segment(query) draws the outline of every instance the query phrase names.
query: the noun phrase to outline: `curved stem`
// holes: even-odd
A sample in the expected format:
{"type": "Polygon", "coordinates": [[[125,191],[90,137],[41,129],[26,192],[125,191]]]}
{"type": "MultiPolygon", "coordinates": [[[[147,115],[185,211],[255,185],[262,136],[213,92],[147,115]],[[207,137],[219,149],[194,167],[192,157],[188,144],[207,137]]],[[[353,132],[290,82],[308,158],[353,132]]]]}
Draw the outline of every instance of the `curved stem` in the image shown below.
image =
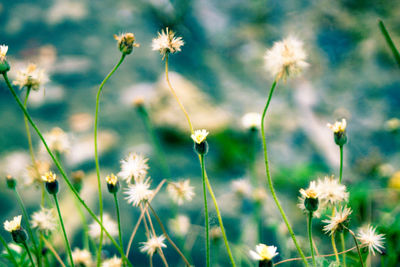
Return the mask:
{"type": "MultiPolygon", "coordinates": [[[[126,55],[127,54],[123,53],[119,61],[105,78],[100,85],[97,93],[96,100],[95,120],[94,125],[94,137],[95,157],[95,161],[97,178],[98,186],[99,202],[99,206],[100,222],[103,223],[103,208],[102,191],[101,186],[100,169],[98,155],[98,139],[97,135],[98,131],[98,121],[99,105],[101,92],[104,85],[122,63],[126,55]]],[[[101,266],[100,265],[101,259],[101,254],[103,239],[103,230],[101,230],[99,243],[99,247],[97,253],[97,267],[101,266]]]]}
{"type": "Polygon", "coordinates": [[[27,242],[24,242],[22,243],[27,252],[28,255],[32,265],[32,267],[36,267],[35,266],[32,256],[28,247],[26,243],[27,242]]]}
{"type": "Polygon", "coordinates": [[[183,105],[176,94],[170,82],[168,72],[168,53],[165,57],[165,70],[166,80],[169,87],[174,97],[178,103],[186,118],[188,122],[190,129],[191,133],[193,134],[194,132],[192,124],[188,114],[183,105]]]}
{"type": "Polygon", "coordinates": [[[100,221],[92,210],[88,206],[80,196],[70,181],[60,163],[56,158],[50,149],[41,132],[33,121],[31,117],[23,105],[12,86],[8,78],[7,73],[3,73],[4,80],[5,80],[8,87],[15,100],[22,111],[27,118],[29,122],[36,132],[46,149],[51,158],[59,171],[61,175],[68,187],[76,198],[80,203],[87,211],[93,219],[97,222],[117,249],[119,252],[122,258],[124,258],[131,267],[132,265],[128,260],[122,249],[115,240],[110,234],[104,227],[104,226],[100,221]]]}
{"type": "MultiPolygon", "coordinates": [[[[147,209],[146,208],[145,212],[148,219],[149,225],[152,232],[152,236],[155,237],[157,237],[152,221],[149,213],[147,209]]],[[[164,254],[161,246],[160,245],[157,249],[162,260],[165,266],[166,267],[168,267],[169,266],[164,254]]]]}
{"type": "Polygon", "coordinates": [[[337,249],[335,241],[335,233],[332,233],[331,238],[332,247],[334,251],[334,254],[336,258],[337,263],[340,264],[340,262],[337,249]]]}
{"type": "MultiPolygon", "coordinates": [[[[341,239],[342,251],[345,251],[345,241],[344,234],[343,231],[340,235],[341,239]]],[[[346,254],[343,254],[342,256],[343,262],[343,266],[346,267],[346,254]]]]}
{"type": "MultiPolygon", "coordinates": [[[[35,170],[39,176],[40,179],[40,175],[38,171],[37,170],[36,161],[35,159],[33,147],[31,135],[29,127],[29,124],[27,119],[25,115],[24,118],[24,120],[26,131],[28,142],[29,147],[29,151],[31,158],[32,163],[35,170]]],[[[28,87],[24,101],[24,106],[27,110],[27,103],[30,93],[31,89],[32,88],[28,87]]]]}
{"type": "Polygon", "coordinates": [[[205,233],[206,253],[206,266],[209,267],[210,265],[210,252],[209,233],[209,217],[208,210],[207,197],[205,172],[204,155],[200,155],[200,159],[202,175],[203,189],[204,204],[205,222],[205,233]]]}
{"type": "Polygon", "coordinates": [[[62,217],[60,210],[59,205],[56,194],[53,194],[53,196],[56,206],[59,218],[60,223],[63,233],[65,242],[68,255],[70,259],[71,266],[74,266],[70,244],[68,240],[68,239],[64,225],[62,217]]]}
{"type": "Polygon", "coordinates": [[[340,168],[339,179],[339,183],[341,183],[343,174],[343,146],[344,145],[340,146],[340,168]]]}
{"type": "Polygon", "coordinates": [[[309,212],[308,225],[308,230],[310,246],[312,258],[313,266],[316,267],[316,265],[314,253],[314,249],[312,237],[312,224],[313,212],[309,212]]]}
{"type": "Polygon", "coordinates": [[[43,235],[41,235],[41,238],[44,242],[47,247],[53,254],[62,267],[66,267],[61,258],[56,251],[49,241],[45,239],[43,235]]]}
{"type": "Polygon", "coordinates": [[[360,250],[360,248],[357,241],[356,237],[353,231],[347,228],[347,229],[352,236],[354,241],[357,248],[358,255],[360,260],[361,265],[362,267],[366,266],[364,264],[360,250]]]}
{"type": "Polygon", "coordinates": [[[15,267],[18,267],[19,266],[14,256],[14,255],[9,247],[7,243],[1,235],[0,236],[0,241],[3,245],[7,251],[10,257],[11,262],[13,263],[15,267]]]}
{"type": "Polygon", "coordinates": [[[123,248],[122,236],[121,231],[120,214],[118,201],[117,194],[118,193],[115,193],[113,194],[114,198],[115,204],[117,216],[118,228],[118,232],[119,240],[121,248],[123,248]]]}
{"type": "Polygon", "coordinates": [[[292,229],[277,197],[275,191],[272,181],[269,168],[267,149],[265,133],[264,125],[264,121],[266,114],[268,108],[275,88],[277,83],[276,79],[271,87],[266,105],[265,106],[262,116],[261,125],[261,129],[263,148],[265,161],[267,180],[273,198],[277,206],[286,225],[295,245],[305,265],[305,266],[309,266],[304,254],[299,245],[292,229]]]}

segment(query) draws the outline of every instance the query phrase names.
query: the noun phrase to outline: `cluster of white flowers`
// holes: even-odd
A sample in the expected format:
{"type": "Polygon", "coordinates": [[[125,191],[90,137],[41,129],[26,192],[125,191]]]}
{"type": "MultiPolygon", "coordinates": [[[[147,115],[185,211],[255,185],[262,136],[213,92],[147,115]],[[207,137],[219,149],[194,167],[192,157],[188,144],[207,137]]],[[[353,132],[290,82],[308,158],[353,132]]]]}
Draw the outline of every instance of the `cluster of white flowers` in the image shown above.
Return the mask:
{"type": "Polygon", "coordinates": [[[118,176],[125,180],[128,184],[136,182],[142,182],[145,178],[148,172],[149,167],[147,163],[149,158],[145,158],[143,155],[135,153],[130,153],[125,159],[121,160],[121,170],[118,174],[118,176]]]}
{"type": "Polygon", "coordinates": [[[190,181],[191,180],[187,179],[185,180],[181,180],[177,182],[170,182],[167,187],[167,190],[170,196],[173,200],[175,202],[179,205],[181,205],[186,201],[191,201],[195,195],[194,191],[194,187],[190,186],[190,181]]]}
{"type": "Polygon", "coordinates": [[[40,211],[33,213],[32,216],[31,223],[33,228],[36,228],[46,233],[48,233],[54,231],[57,227],[58,220],[57,220],[55,212],[53,209],[49,209],[42,207],[40,211]]]}
{"type": "Polygon", "coordinates": [[[41,85],[42,85],[49,80],[44,70],[39,68],[34,64],[29,64],[25,70],[18,70],[16,80],[12,84],[17,85],[21,88],[26,87],[31,89],[37,91],[39,90],[41,85]]]}
{"type": "Polygon", "coordinates": [[[76,266],[85,266],[85,267],[89,266],[93,266],[93,262],[91,253],[88,250],[84,249],[82,250],[78,248],[75,248],[73,252],[72,250],[72,255],[73,261],[76,266]]]}
{"type": "Polygon", "coordinates": [[[126,199],[128,203],[132,203],[133,206],[139,206],[140,203],[147,200],[153,196],[154,194],[153,190],[150,189],[150,177],[145,180],[136,182],[136,183],[128,185],[128,189],[124,192],[127,196],[126,195],[126,199]]]}

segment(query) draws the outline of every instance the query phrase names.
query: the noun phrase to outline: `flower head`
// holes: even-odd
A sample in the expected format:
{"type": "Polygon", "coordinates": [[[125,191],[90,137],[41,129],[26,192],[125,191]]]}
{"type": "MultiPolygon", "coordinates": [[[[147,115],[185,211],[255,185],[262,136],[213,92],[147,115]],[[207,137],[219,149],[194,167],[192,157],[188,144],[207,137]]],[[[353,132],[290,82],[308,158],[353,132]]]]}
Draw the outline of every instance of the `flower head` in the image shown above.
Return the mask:
{"type": "Polygon", "coordinates": [[[164,243],[165,237],[166,236],[163,235],[159,236],[151,236],[149,240],[145,242],[141,242],[143,245],[140,249],[141,252],[146,253],[149,255],[153,255],[157,250],[157,249],[161,249],[167,247],[164,243]]]}
{"type": "Polygon", "coordinates": [[[4,227],[6,231],[11,232],[21,229],[21,223],[22,215],[18,215],[20,216],[16,216],[10,221],[6,220],[4,223],[4,227]]]}
{"type": "Polygon", "coordinates": [[[43,232],[48,233],[53,231],[57,228],[57,224],[58,222],[53,209],[47,209],[43,207],[42,206],[41,210],[34,213],[32,215],[31,223],[33,228],[36,228],[43,232]]]}
{"type": "Polygon", "coordinates": [[[333,217],[332,215],[329,220],[323,220],[324,223],[328,224],[324,226],[323,230],[330,235],[338,231],[341,232],[347,225],[349,221],[349,216],[352,212],[353,211],[345,206],[338,209],[338,210],[335,208],[333,217]]]}
{"type": "Polygon", "coordinates": [[[42,176],[42,180],[47,183],[51,183],[55,182],[57,178],[56,176],[57,175],[50,171],[48,172],[47,172],[42,176]]]}
{"type": "Polygon", "coordinates": [[[191,137],[195,143],[199,144],[203,143],[206,139],[209,133],[207,130],[203,129],[201,130],[196,130],[191,136],[191,137]]]}
{"type": "Polygon", "coordinates": [[[231,186],[235,194],[236,194],[241,197],[248,196],[251,194],[251,185],[247,179],[239,179],[232,181],[231,186]]]}
{"type": "Polygon", "coordinates": [[[283,79],[285,80],[288,76],[300,73],[303,69],[309,65],[306,61],[306,54],[303,48],[303,43],[297,39],[293,37],[289,37],[279,42],[275,42],[272,48],[267,51],[265,57],[265,66],[266,68],[276,80],[283,79]]]}
{"type": "Polygon", "coordinates": [[[44,135],[48,145],[51,150],[61,153],[69,151],[70,143],[68,134],[64,132],[61,128],[57,127],[55,127],[49,132],[44,135]]]}
{"type": "Polygon", "coordinates": [[[343,201],[347,201],[349,196],[349,193],[348,193],[345,185],[339,183],[339,181],[332,176],[333,177],[325,177],[324,180],[319,179],[317,182],[317,190],[319,198],[324,205],[327,204],[336,204],[343,201]]]}
{"type": "Polygon", "coordinates": [[[382,249],[384,249],[384,239],[385,239],[383,234],[377,234],[376,232],[376,228],[375,228],[370,225],[368,225],[368,226],[360,228],[357,235],[358,240],[360,241],[362,245],[364,245],[368,246],[370,252],[374,255],[375,255],[375,251],[382,253],[382,249]]]}
{"type": "Polygon", "coordinates": [[[320,215],[318,211],[319,205],[319,191],[315,181],[311,181],[309,187],[307,190],[301,189],[300,190],[301,197],[299,197],[299,205],[298,203],[299,208],[306,212],[313,212],[313,216],[319,217],[320,215]]]}
{"type": "Polygon", "coordinates": [[[185,200],[190,201],[191,201],[195,194],[194,191],[194,187],[190,186],[190,181],[188,178],[187,180],[183,180],[176,182],[170,182],[167,187],[167,190],[170,196],[178,205],[182,205],[185,200]]]}
{"type": "Polygon", "coordinates": [[[39,184],[43,182],[42,176],[46,175],[44,174],[50,171],[51,164],[49,162],[45,161],[40,161],[38,160],[33,164],[29,166],[28,166],[27,170],[28,178],[27,184],[32,184],[34,183],[39,184]]]}
{"type": "Polygon", "coordinates": [[[242,124],[245,129],[259,129],[261,126],[261,115],[258,113],[252,112],[250,113],[246,113],[242,118],[242,124]]]}
{"type": "Polygon", "coordinates": [[[34,64],[29,64],[25,70],[21,70],[17,72],[17,76],[15,81],[13,83],[14,85],[18,85],[20,88],[27,87],[33,90],[37,91],[39,90],[41,85],[47,82],[48,78],[44,70],[42,69],[36,68],[38,67],[34,64]]]}
{"type": "Polygon", "coordinates": [[[264,244],[258,244],[256,247],[255,251],[251,250],[249,251],[250,255],[253,260],[262,261],[269,261],[279,253],[275,252],[277,251],[277,247],[273,246],[268,246],[264,244]]]}
{"type": "MultiPolygon", "coordinates": [[[[103,216],[103,223],[104,227],[109,233],[112,237],[114,237],[118,236],[118,224],[113,220],[111,218],[109,214],[105,213],[103,216]]],[[[88,233],[90,237],[96,240],[100,239],[101,232],[101,228],[99,224],[95,221],[89,225],[89,229],[88,233]]],[[[105,241],[110,241],[107,239],[105,239],[105,241]]]]}
{"type": "Polygon", "coordinates": [[[139,47],[140,45],[136,43],[135,42],[135,37],[133,33],[123,33],[125,34],[115,35],[114,34],[114,39],[118,41],[118,47],[121,52],[125,54],[129,54],[133,51],[133,47],[139,47]]]}
{"type": "Polygon", "coordinates": [[[345,132],[347,124],[346,119],[343,118],[341,121],[336,121],[333,125],[329,123],[328,122],[327,127],[329,127],[334,133],[345,132]]]}
{"type": "Polygon", "coordinates": [[[176,218],[172,219],[169,220],[168,225],[172,232],[177,235],[181,236],[185,236],[188,232],[190,228],[190,218],[184,215],[178,215],[176,218]]]}
{"type": "Polygon", "coordinates": [[[89,267],[91,267],[93,264],[92,257],[91,253],[87,250],[86,249],[80,250],[82,249],[75,248],[72,254],[73,261],[76,266],[89,267]]]}
{"type": "Polygon", "coordinates": [[[102,262],[102,263],[101,267],[121,267],[122,265],[122,260],[119,258],[115,256],[113,257],[102,262]]]}
{"type": "Polygon", "coordinates": [[[106,179],[107,184],[110,184],[114,186],[117,184],[118,180],[117,176],[113,175],[115,174],[111,174],[107,176],[106,179]]]}
{"type": "Polygon", "coordinates": [[[6,55],[8,51],[8,46],[4,45],[0,45],[0,63],[3,63],[6,59],[6,55]]]}
{"type": "Polygon", "coordinates": [[[149,167],[147,163],[148,159],[143,156],[143,155],[135,153],[130,153],[125,159],[121,160],[121,170],[118,174],[118,176],[122,177],[127,183],[138,182],[143,181],[147,174],[149,167]]]}
{"type": "Polygon", "coordinates": [[[143,201],[147,200],[153,196],[154,194],[153,190],[150,190],[150,180],[148,177],[148,179],[141,181],[137,182],[134,184],[129,185],[127,190],[124,193],[128,196],[124,199],[126,199],[128,203],[132,203],[133,206],[137,206],[143,201]]]}
{"type": "Polygon", "coordinates": [[[175,33],[167,28],[164,30],[166,31],[162,30],[158,34],[157,38],[152,39],[152,50],[156,51],[158,50],[163,57],[163,59],[170,53],[172,54],[176,52],[181,51],[181,46],[183,46],[184,42],[181,37],[175,37],[175,33]]]}

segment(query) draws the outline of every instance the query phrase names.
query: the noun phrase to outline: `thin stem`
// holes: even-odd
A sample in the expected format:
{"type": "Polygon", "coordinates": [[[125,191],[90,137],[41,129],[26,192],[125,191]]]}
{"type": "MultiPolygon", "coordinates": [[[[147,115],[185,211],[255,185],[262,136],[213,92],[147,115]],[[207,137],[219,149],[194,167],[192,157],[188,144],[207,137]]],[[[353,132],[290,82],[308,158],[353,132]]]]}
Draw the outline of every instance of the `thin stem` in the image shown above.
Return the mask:
{"type": "Polygon", "coordinates": [[[45,239],[43,235],[41,235],[41,238],[44,242],[47,247],[53,254],[62,267],[66,267],[61,258],[56,251],[49,241],[45,239]]]}
{"type": "Polygon", "coordinates": [[[26,243],[27,242],[24,242],[22,243],[27,252],[28,255],[30,260],[33,267],[35,267],[35,266],[32,256],[28,247],[26,243]]]}
{"type": "MultiPolygon", "coordinates": [[[[104,85],[122,63],[126,55],[127,54],[123,53],[119,61],[105,78],[100,85],[97,93],[96,100],[95,120],[94,127],[94,137],[95,157],[95,161],[97,178],[98,186],[99,202],[99,206],[100,222],[103,223],[103,208],[102,191],[101,187],[100,168],[98,156],[98,135],[97,137],[98,129],[98,118],[100,98],[101,92],[104,85]]],[[[103,239],[103,230],[101,230],[99,243],[99,247],[97,253],[97,267],[101,266],[100,265],[101,259],[101,254],[103,239]]]]}
{"type": "MultiPolygon", "coordinates": [[[[40,179],[40,175],[37,169],[36,161],[35,159],[32,141],[28,120],[27,120],[26,116],[24,116],[24,120],[26,131],[28,142],[29,147],[29,151],[31,158],[31,162],[32,160],[33,167],[37,173],[40,179]]],[[[24,102],[24,106],[27,110],[27,102],[30,94],[31,88],[27,86],[27,90],[24,102]]]]}
{"type": "Polygon", "coordinates": [[[352,236],[354,241],[357,248],[358,255],[360,260],[361,265],[362,267],[366,266],[364,264],[360,250],[360,248],[358,244],[357,239],[353,231],[347,228],[347,229],[352,236]]]}
{"type": "Polygon", "coordinates": [[[165,57],[165,70],[166,80],[169,87],[174,97],[178,103],[186,118],[188,122],[190,129],[191,133],[193,134],[194,132],[192,124],[188,114],[183,105],[176,94],[171,84],[169,79],[168,66],[168,53],[165,57]]]}
{"type": "Polygon", "coordinates": [[[312,258],[313,266],[316,267],[316,263],[314,253],[314,249],[312,237],[312,224],[313,212],[309,212],[308,225],[308,230],[310,246],[312,258]]]}
{"type": "Polygon", "coordinates": [[[190,264],[184,255],[179,249],[169,236],[161,220],[153,208],[150,203],[148,205],[160,227],[165,236],[168,241],[178,253],[181,257],[185,263],[187,267],[191,266],[190,264]]]}
{"type": "Polygon", "coordinates": [[[206,184],[205,179],[206,181],[205,174],[205,170],[204,155],[200,155],[200,159],[202,175],[203,189],[204,203],[205,223],[205,233],[206,253],[206,266],[209,267],[210,265],[210,252],[209,233],[209,217],[208,210],[207,197],[206,184]]]}
{"type": "MultiPolygon", "coordinates": [[[[147,216],[150,227],[152,231],[152,235],[153,237],[157,237],[152,221],[149,213],[147,209],[146,208],[146,212],[145,210],[147,216]]],[[[163,262],[166,267],[168,267],[169,266],[166,259],[161,247],[157,247],[159,248],[157,249],[163,262]]]]}
{"type": "Polygon", "coordinates": [[[16,188],[14,188],[14,191],[18,202],[22,211],[25,224],[27,228],[29,237],[32,241],[33,246],[34,248],[34,252],[37,259],[38,265],[41,266],[41,254],[38,248],[35,237],[34,238],[33,232],[30,226],[29,219],[25,206],[22,199],[19,194],[16,188]]]}
{"type": "MultiPolygon", "coordinates": [[[[341,241],[342,251],[345,251],[345,241],[344,234],[343,231],[340,235],[341,241]]],[[[342,256],[343,262],[343,266],[346,267],[346,254],[343,254],[342,256]]]]}
{"type": "Polygon", "coordinates": [[[60,210],[59,205],[56,194],[53,194],[54,202],[55,202],[58,214],[60,223],[63,233],[65,242],[68,255],[70,259],[71,266],[74,266],[70,244],[68,240],[68,239],[64,225],[62,217],[60,210]]]}
{"type": "Polygon", "coordinates": [[[83,239],[84,247],[89,250],[90,250],[89,239],[89,235],[88,233],[89,229],[85,215],[83,212],[82,208],[79,202],[74,199],[75,201],[75,205],[81,218],[83,230],[84,231],[83,235],[83,239]]]}
{"type": "Polygon", "coordinates": [[[341,145],[340,148],[340,168],[339,179],[339,183],[341,183],[343,174],[343,145],[341,145]]]}
{"type": "Polygon", "coordinates": [[[14,267],[18,267],[19,266],[14,256],[14,255],[9,247],[7,243],[1,235],[0,236],[0,241],[3,245],[7,251],[10,257],[11,262],[16,266],[14,267]]]}
{"type": "Polygon", "coordinates": [[[338,252],[335,241],[335,233],[332,233],[331,237],[331,241],[332,247],[333,248],[337,263],[340,264],[340,262],[338,252]]]}
{"type": "Polygon", "coordinates": [[[379,20],[379,27],[385,39],[387,44],[391,50],[392,53],[398,66],[400,67],[400,54],[398,50],[393,42],[391,37],[384,24],[382,20],[379,20]]]}
{"type": "Polygon", "coordinates": [[[277,81],[275,80],[272,85],[269,94],[262,116],[261,125],[261,130],[263,147],[265,162],[266,171],[267,179],[271,193],[276,204],[286,225],[295,245],[305,265],[305,266],[309,266],[304,254],[299,245],[293,231],[277,197],[275,191],[272,181],[269,168],[267,149],[267,148],[264,125],[264,121],[266,114],[268,108],[272,97],[272,95],[277,84],[277,81]]]}
{"type": "Polygon", "coordinates": [[[115,204],[117,216],[118,228],[119,241],[120,243],[121,248],[123,248],[122,236],[121,232],[121,228],[120,215],[119,206],[118,202],[117,193],[115,193],[113,194],[114,198],[115,204]]]}

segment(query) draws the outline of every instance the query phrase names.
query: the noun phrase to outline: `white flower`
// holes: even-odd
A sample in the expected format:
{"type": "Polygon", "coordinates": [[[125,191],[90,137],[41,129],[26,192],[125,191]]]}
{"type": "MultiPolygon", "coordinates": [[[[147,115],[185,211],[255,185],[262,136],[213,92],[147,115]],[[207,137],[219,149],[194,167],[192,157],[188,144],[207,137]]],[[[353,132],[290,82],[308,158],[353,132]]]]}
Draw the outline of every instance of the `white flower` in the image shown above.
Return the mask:
{"type": "Polygon", "coordinates": [[[44,137],[48,145],[51,150],[59,153],[63,153],[68,151],[70,147],[70,143],[68,134],[64,132],[61,128],[57,127],[56,127],[51,130],[51,131],[44,134],[44,137]]]}
{"type": "Polygon", "coordinates": [[[164,235],[160,235],[162,236],[151,236],[149,240],[146,242],[142,242],[140,243],[144,245],[140,248],[140,252],[147,253],[148,255],[152,255],[159,249],[167,247],[164,243],[163,243],[165,239],[164,235]]]}
{"type": "Polygon", "coordinates": [[[261,126],[261,120],[262,118],[260,114],[258,113],[252,112],[250,113],[246,113],[242,118],[242,126],[246,129],[259,129],[261,126]]]}
{"type": "Polygon", "coordinates": [[[168,225],[172,232],[180,236],[185,236],[188,232],[190,228],[190,220],[187,216],[183,215],[178,215],[176,218],[172,219],[169,220],[168,225]]]}
{"type": "Polygon", "coordinates": [[[167,187],[167,190],[170,196],[173,200],[175,202],[179,205],[182,205],[185,200],[187,201],[191,201],[195,195],[194,191],[194,187],[190,186],[190,181],[191,180],[187,179],[185,180],[181,180],[177,182],[170,182],[167,187]]]}
{"type": "Polygon", "coordinates": [[[111,174],[107,176],[106,179],[106,183],[114,186],[116,185],[118,181],[118,177],[113,174],[111,174]]]}
{"type": "Polygon", "coordinates": [[[273,246],[268,246],[264,244],[258,244],[256,247],[255,251],[251,250],[249,251],[250,255],[253,260],[262,261],[269,261],[279,253],[275,252],[277,251],[277,247],[273,246]]]}
{"type": "Polygon", "coordinates": [[[175,37],[175,33],[167,28],[166,27],[166,31],[162,30],[162,31],[158,33],[158,37],[153,39],[152,42],[152,50],[156,51],[158,50],[163,57],[163,60],[167,54],[176,52],[181,51],[181,46],[183,46],[184,42],[181,37],[175,37]]]}
{"type": "Polygon", "coordinates": [[[6,220],[4,223],[4,227],[6,231],[11,232],[16,231],[14,230],[19,230],[21,227],[21,223],[22,215],[18,215],[20,216],[16,216],[10,221],[6,220]]]}
{"type": "Polygon", "coordinates": [[[200,144],[205,141],[207,136],[210,133],[207,130],[204,129],[200,130],[196,130],[191,136],[192,140],[198,144],[200,144]]]}
{"type": "Polygon", "coordinates": [[[49,172],[50,170],[51,165],[49,162],[45,161],[40,161],[38,160],[35,162],[36,163],[29,166],[28,165],[27,172],[27,184],[29,185],[35,183],[39,183],[40,185],[43,181],[42,176],[49,172]]]}
{"type": "Polygon", "coordinates": [[[58,221],[56,217],[53,209],[47,209],[43,207],[42,207],[40,211],[33,213],[32,216],[31,223],[33,228],[36,228],[46,233],[48,233],[54,231],[57,227],[57,225],[58,221]]]}
{"type": "Polygon", "coordinates": [[[375,255],[375,251],[382,253],[382,249],[384,249],[384,239],[385,239],[383,234],[377,234],[376,232],[376,228],[375,228],[370,225],[368,225],[368,226],[360,228],[358,232],[357,237],[363,246],[364,245],[368,246],[370,252],[374,255],[375,255]]]}
{"type": "Polygon", "coordinates": [[[121,160],[121,170],[118,175],[128,183],[133,183],[134,181],[138,182],[143,181],[147,174],[149,167],[147,163],[148,159],[143,156],[143,155],[135,153],[130,153],[125,159],[121,160]]]}
{"type": "Polygon", "coordinates": [[[242,197],[245,196],[250,196],[251,194],[251,185],[247,179],[238,179],[231,182],[231,186],[235,194],[242,197]]]}
{"type": "Polygon", "coordinates": [[[75,248],[72,254],[73,261],[76,266],[91,267],[93,264],[92,257],[91,253],[87,250],[86,249],[82,250],[75,248]]]}
{"type": "Polygon", "coordinates": [[[126,199],[128,203],[132,203],[133,206],[138,206],[142,201],[147,200],[152,197],[154,193],[153,190],[150,190],[150,182],[149,177],[148,179],[129,185],[127,190],[124,193],[128,196],[124,199],[126,199]]]}
{"type": "Polygon", "coordinates": [[[319,201],[317,210],[313,212],[313,216],[319,218],[321,214],[320,212],[324,205],[324,203],[320,203],[319,195],[320,197],[319,187],[317,187],[317,185],[315,181],[311,181],[309,186],[306,190],[302,189],[299,191],[301,195],[299,199],[298,207],[304,212],[306,213],[310,212],[306,209],[305,204],[306,197],[307,198],[311,198],[316,199],[317,197],[319,201]]]}
{"type": "Polygon", "coordinates": [[[283,79],[285,80],[288,76],[300,73],[303,69],[309,65],[305,60],[307,56],[303,48],[303,43],[295,38],[293,37],[288,37],[282,41],[274,43],[273,47],[266,52],[265,58],[265,67],[276,80],[283,79]]]}
{"type": "Polygon", "coordinates": [[[324,226],[323,230],[330,235],[331,235],[337,231],[341,231],[346,227],[349,220],[349,216],[352,212],[350,208],[344,207],[338,208],[338,210],[335,208],[333,217],[332,215],[329,220],[323,220],[324,223],[328,224],[324,226]]]}
{"type": "Polygon", "coordinates": [[[32,88],[30,89],[37,91],[39,90],[41,85],[48,81],[48,78],[43,69],[39,69],[35,64],[29,64],[27,68],[25,70],[21,70],[17,72],[17,76],[15,81],[12,84],[17,85],[21,88],[26,87],[32,88]]]}
{"type": "Polygon", "coordinates": [[[343,118],[341,121],[336,121],[333,125],[329,123],[327,124],[327,128],[328,127],[335,133],[344,132],[346,130],[347,124],[346,119],[343,118]]]}
{"type": "Polygon", "coordinates": [[[122,265],[122,260],[119,258],[115,256],[114,257],[106,260],[102,262],[102,263],[101,267],[121,267],[122,265]]]}
{"type": "MultiPolygon", "coordinates": [[[[103,224],[104,228],[108,231],[111,236],[114,237],[118,236],[118,225],[115,221],[111,219],[110,215],[104,212],[103,217],[103,224]]],[[[89,229],[88,233],[90,237],[96,240],[100,239],[101,232],[101,228],[98,222],[94,221],[89,225],[89,229]]],[[[111,241],[109,239],[108,239],[103,240],[107,242],[111,241]]]]}
{"type": "Polygon", "coordinates": [[[56,176],[57,175],[50,171],[48,172],[47,172],[42,176],[42,180],[47,183],[52,183],[56,181],[57,180],[56,176]]]}
{"type": "Polygon", "coordinates": [[[0,63],[3,63],[6,59],[6,55],[8,51],[8,46],[5,45],[1,45],[0,48],[0,63]]]}
{"type": "Polygon", "coordinates": [[[333,176],[331,177],[325,177],[324,180],[319,179],[317,182],[317,192],[319,192],[319,199],[322,203],[324,205],[329,203],[330,204],[336,204],[343,201],[348,201],[349,193],[345,190],[347,190],[345,185],[339,183],[338,179],[334,179],[333,176]]]}

